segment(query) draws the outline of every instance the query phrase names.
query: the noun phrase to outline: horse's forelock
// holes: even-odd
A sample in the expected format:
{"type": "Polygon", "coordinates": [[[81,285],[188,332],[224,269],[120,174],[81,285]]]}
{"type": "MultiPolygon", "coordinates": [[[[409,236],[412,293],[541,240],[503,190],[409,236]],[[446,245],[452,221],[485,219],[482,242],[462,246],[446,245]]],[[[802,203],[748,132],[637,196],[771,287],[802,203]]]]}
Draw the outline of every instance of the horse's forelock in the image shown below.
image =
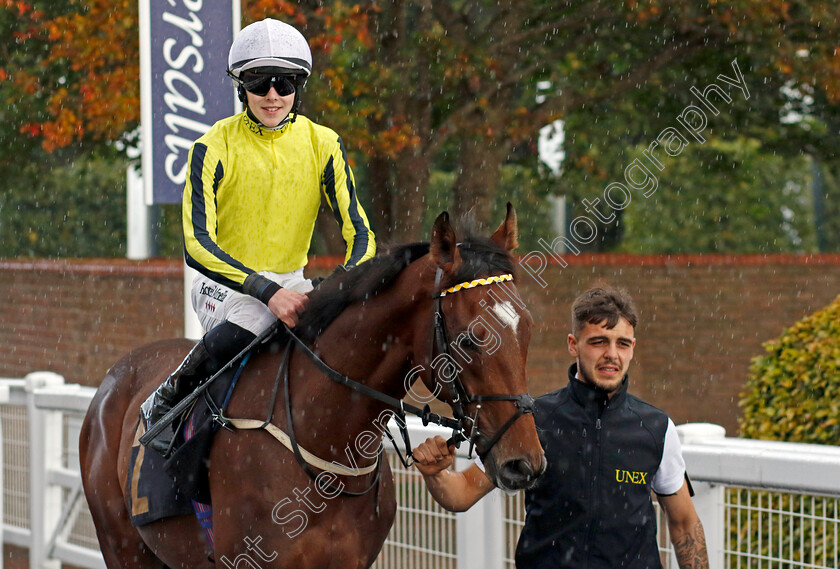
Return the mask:
{"type": "Polygon", "coordinates": [[[462,263],[451,276],[449,286],[491,275],[500,274],[516,274],[515,263],[511,254],[487,237],[468,235],[466,239],[459,244],[459,250],[461,255],[462,263]]]}

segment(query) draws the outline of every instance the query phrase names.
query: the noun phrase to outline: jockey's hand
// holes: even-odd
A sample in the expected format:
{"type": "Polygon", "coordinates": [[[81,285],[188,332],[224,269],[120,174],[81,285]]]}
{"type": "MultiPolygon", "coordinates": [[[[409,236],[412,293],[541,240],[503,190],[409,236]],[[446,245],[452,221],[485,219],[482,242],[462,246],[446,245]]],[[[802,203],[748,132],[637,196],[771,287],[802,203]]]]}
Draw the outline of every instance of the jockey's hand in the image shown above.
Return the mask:
{"type": "Polygon", "coordinates": [[[298,323],[299,317],[304,311],[309,300],[307,296],[286,288],[281,288],[271,297],[268,303],[269,308],[273,314],[290,328],[292,328],[298,323]]]}
{"type": "Polygon", "coordinates": [[[454,445],[447,446],[446,441],[442,436],[436,436],[429,438],[414,449],[412,454],[416,465],[421,474],[425,476],[433,476],[442,471],[451,467],[454,461],[456,452],[454,445]]]}

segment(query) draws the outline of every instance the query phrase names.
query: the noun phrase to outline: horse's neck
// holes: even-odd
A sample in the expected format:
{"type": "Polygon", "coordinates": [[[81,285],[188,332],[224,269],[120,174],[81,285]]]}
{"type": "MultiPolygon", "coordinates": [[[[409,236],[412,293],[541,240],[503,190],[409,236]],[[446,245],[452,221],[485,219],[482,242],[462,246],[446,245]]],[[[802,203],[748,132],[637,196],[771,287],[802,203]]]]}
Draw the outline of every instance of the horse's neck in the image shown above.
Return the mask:
{"type": "Polygon", "coordinates": [[[399,277],[394,285],[368,301],[350,306],[340,315],[318,340],[317,345],[328,358],[336,363],[335,368],[349,376],[363,382],[368,386],[402,399],[406,392],[404,376],[411,362],[426,355],[415,351],[424,351],[423,347],[430,339],[433,316],[430,302],[426,301],[431,294],[419,284],[429,279],[428,271],[411,266],[399,277]]]}
{"type": "MultiPolygon", "coordinates": [[[[316,348],[322,359],[336,371],[375,390],[400,400],[406,393],[405,375],[415,357],[415,338],[422,316],[430,321],[432,314],[416,314],[423,303],[410,300],[420,296],[404,291],[395,290],[385,292],[366,304],[350,306],[316,341],[316,348]]],[[[328,379],[320,371],[314,371],[293,382],[293,401],[298,409],[306,408],[305,417],[308,432],[301,431],[301,437],[308,439],[313,448],[340,458],[346,454],[347,448],[356,446],[361,435],[380,432],[384,426],[383,419],[391,408],[381,401],[353,392],[348,388],[328,379]]]]}

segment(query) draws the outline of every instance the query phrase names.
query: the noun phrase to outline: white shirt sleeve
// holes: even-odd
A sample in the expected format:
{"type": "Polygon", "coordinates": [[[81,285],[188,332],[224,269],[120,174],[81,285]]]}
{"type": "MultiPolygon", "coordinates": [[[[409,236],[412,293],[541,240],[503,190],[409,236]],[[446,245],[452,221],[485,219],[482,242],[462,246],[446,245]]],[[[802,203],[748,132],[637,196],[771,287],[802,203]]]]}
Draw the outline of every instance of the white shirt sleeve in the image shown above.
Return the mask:
{"type": "Polygon", "coordinates": [[[676,427],[669,417],[665,438],[663,454],[659,468],[652,480],[651,487],[654,492],[661,495],[668,495],[676,493],[682,486],[685,478],[685,463],[682,455],[680,442],[676,427]]]}

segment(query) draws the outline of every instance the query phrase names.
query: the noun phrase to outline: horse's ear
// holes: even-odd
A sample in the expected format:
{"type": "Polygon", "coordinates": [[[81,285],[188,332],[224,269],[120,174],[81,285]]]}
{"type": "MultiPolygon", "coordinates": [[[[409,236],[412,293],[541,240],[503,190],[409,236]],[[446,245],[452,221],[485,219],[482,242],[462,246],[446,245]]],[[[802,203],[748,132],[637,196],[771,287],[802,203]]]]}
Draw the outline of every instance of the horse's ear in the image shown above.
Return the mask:
{"type": "Polygon", "coordinates": [[[430,252],[432,260],[445,272],[452,272],[461,262],[461,258],[457,246],[457,238],[453,228],[449,220],[449,214],[444,211],[437,218],[434,223],[431,234],[430,243],[430,252]]]}
{"type": "Polygon", "coordinates": [[[495,243],[509,252],[511,252],[518,247],[518,230],[516,213],[511,203],[508,201],[506,218],[492,235],[491,238],[495,243]]]}

